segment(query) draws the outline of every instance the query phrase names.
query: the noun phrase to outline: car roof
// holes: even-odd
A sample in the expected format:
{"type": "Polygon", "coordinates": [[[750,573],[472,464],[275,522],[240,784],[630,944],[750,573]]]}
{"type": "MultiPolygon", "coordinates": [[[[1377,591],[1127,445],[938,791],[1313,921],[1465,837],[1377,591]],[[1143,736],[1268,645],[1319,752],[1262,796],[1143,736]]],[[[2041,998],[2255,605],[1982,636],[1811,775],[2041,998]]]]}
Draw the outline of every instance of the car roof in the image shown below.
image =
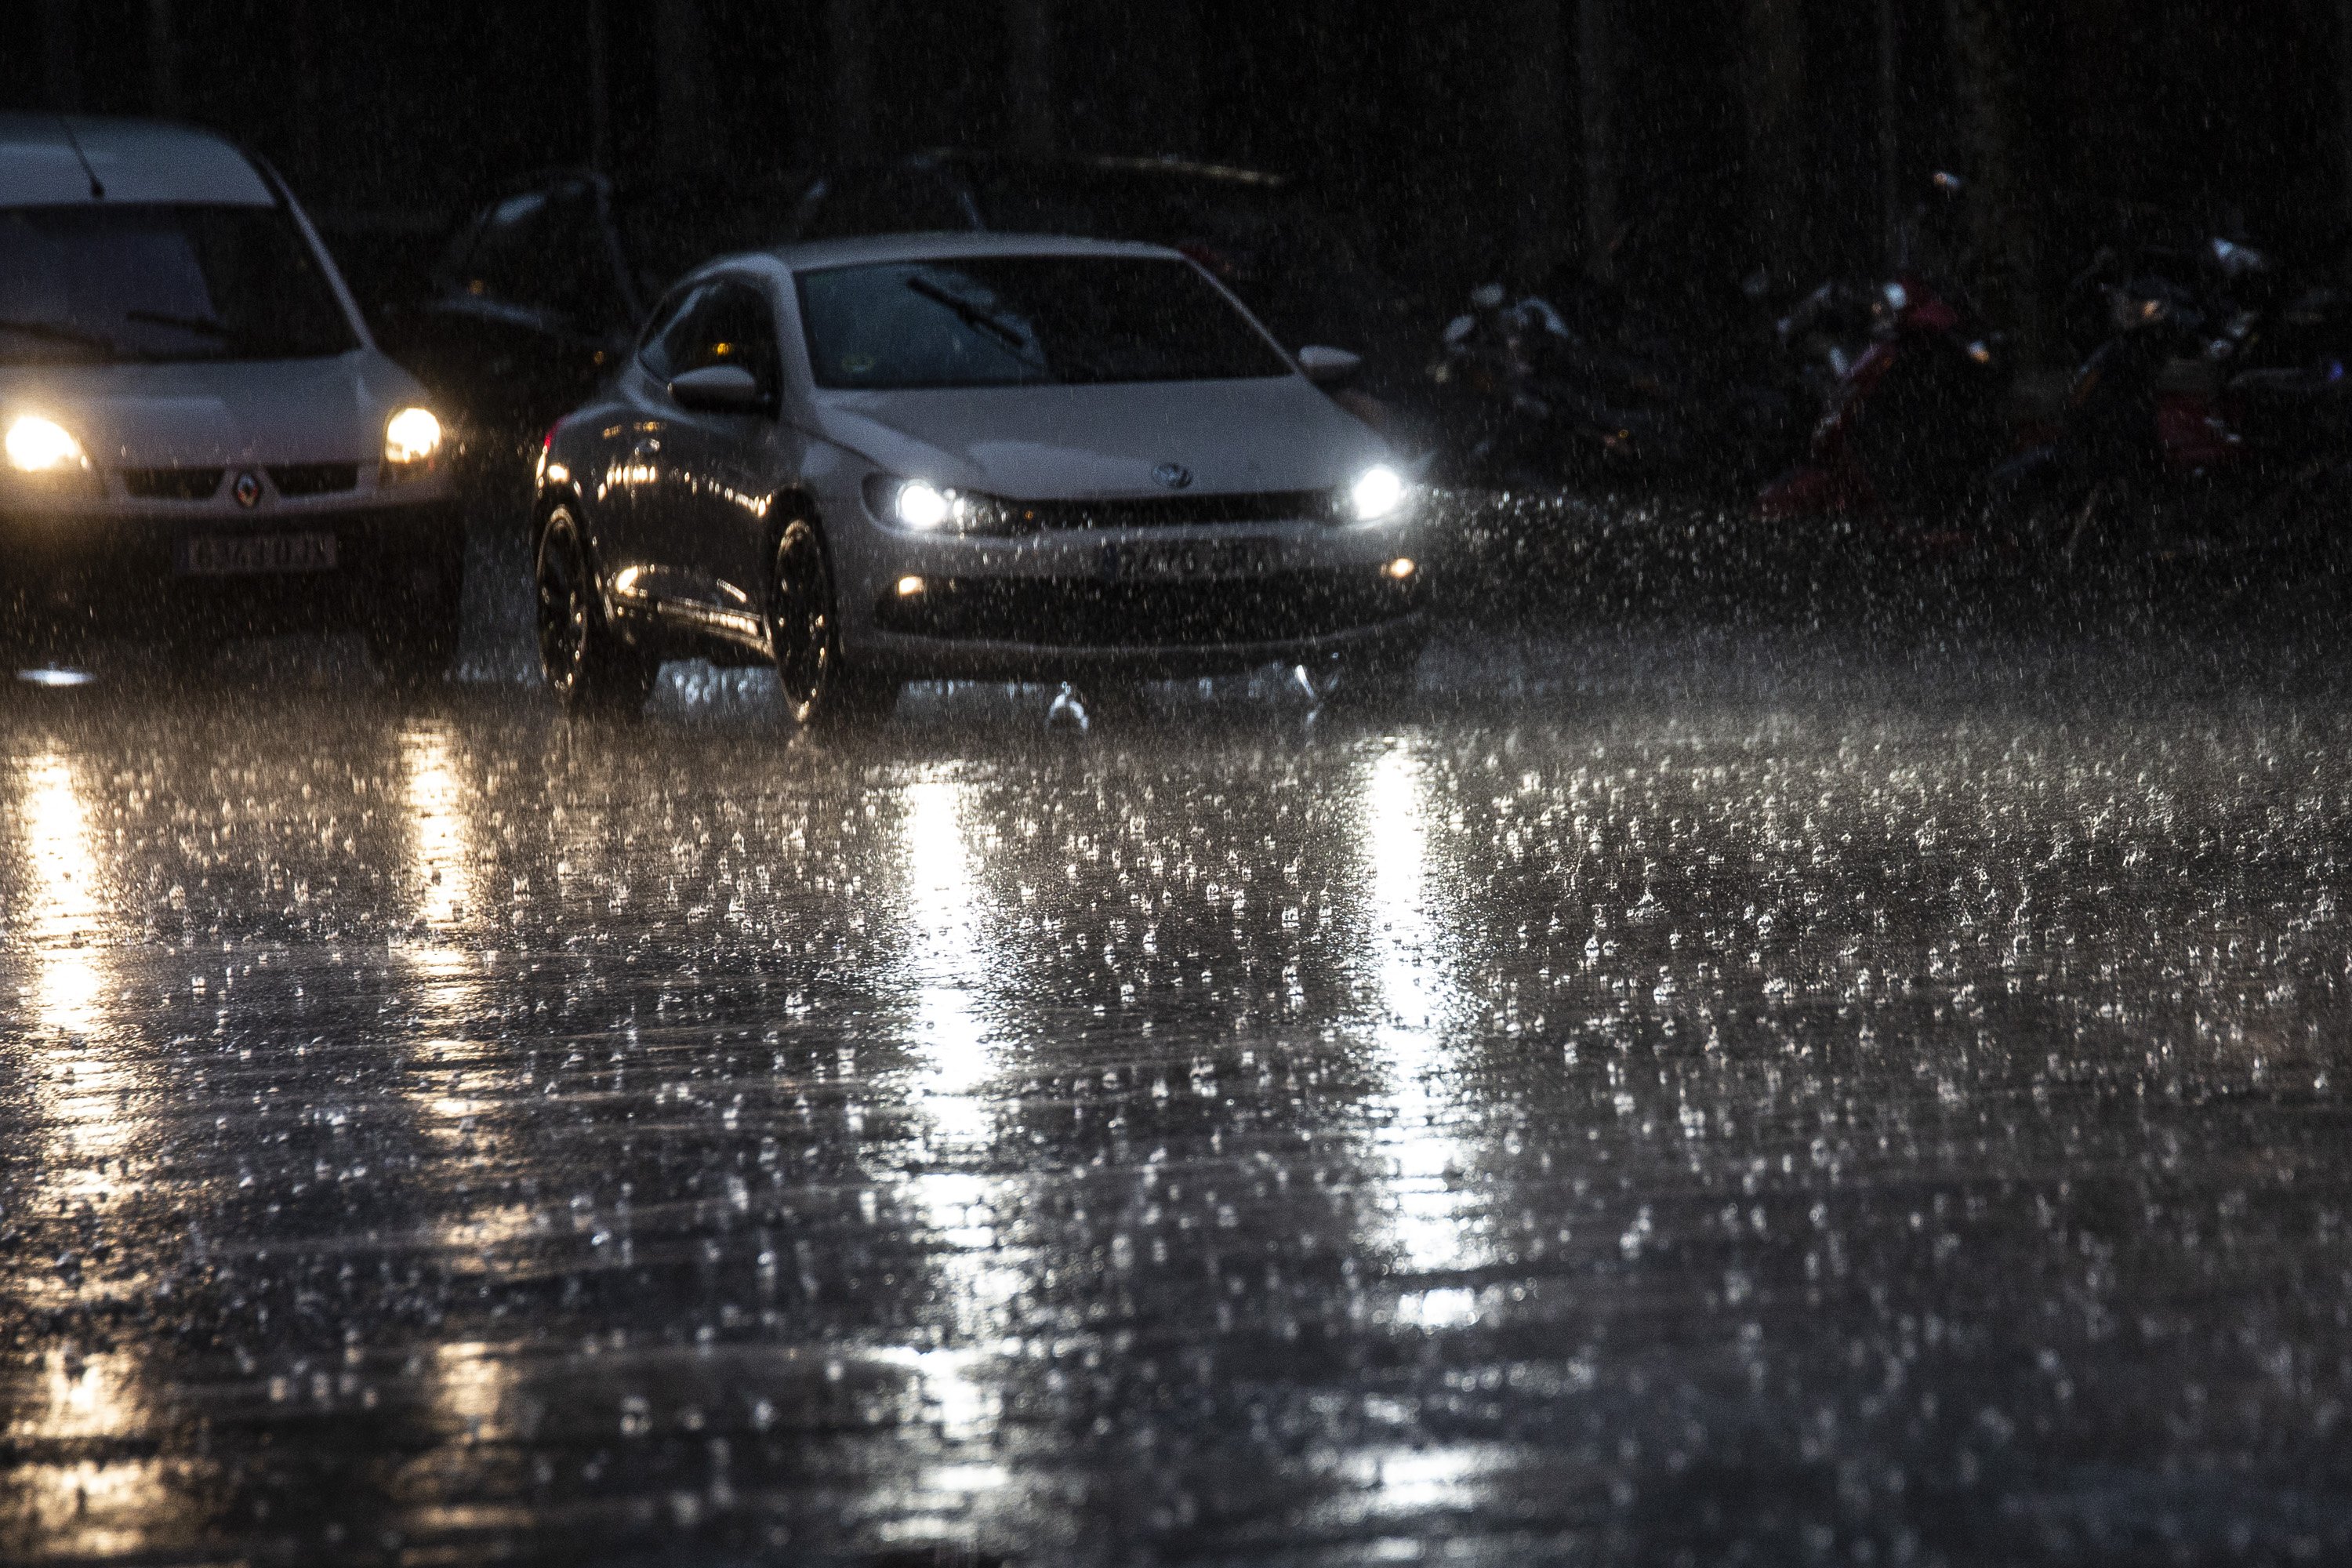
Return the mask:
{"type": "Polygon", "coordinates": [[[929,233],[849,237],[780,247],[768,252],[794,271],[857,264],[952,259],[963,258],[1036,256],[1181,259],[1178,253],[1163,247],[1139,243],[1105,241],[1062,236],[1010,234],[987,231],[956,230],[929,233]]]}
{"type": "Polygon", "coordinates": [[[99,205],[107,203],[171,203],[262,206],[276,205],[276,195],[250,159],[225,140],[198,129],[158,121],[73,115],[0,113],[0,206],[99,205]],[[92,191],[93,174],[104,191],[102,198],[92,191]]]}

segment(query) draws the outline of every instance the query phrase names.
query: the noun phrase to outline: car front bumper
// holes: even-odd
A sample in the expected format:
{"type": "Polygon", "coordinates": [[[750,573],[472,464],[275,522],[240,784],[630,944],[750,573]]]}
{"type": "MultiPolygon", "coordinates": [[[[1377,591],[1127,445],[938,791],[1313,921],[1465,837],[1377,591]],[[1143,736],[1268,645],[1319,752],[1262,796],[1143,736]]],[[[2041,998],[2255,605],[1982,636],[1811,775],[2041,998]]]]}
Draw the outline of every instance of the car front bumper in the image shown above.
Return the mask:
{"type": "Polygon", "coordinates": [[[1013,679],[1118,671],[1182,676],[1373,652],[1417,642],[1423,636],[1424,584],[1388,580],[1372,568],[1354,572],[1283,573],[1245,580],[1149,585],[1041,577],[929,578],[919,594],[886,593],[874,606],[874,634],[866,658],[878,668],[908,673],[1013,679]]]}
{"type": "Polygon", "coordinates": [[[848,651],[854,664],[902,678],[1049,679],[1116,672],[1179,676],[1400,651],[1423,640],[1431,583],[1416,528],[1337,529],[1308,522],[1233,529],[1071,530],[1016,539],[927,538],[873,529],[853,543],[851,561],[836,560],[848,651]]]}
{"type": "Polygon", "coordinates": [[[308,629],[429,608],[458,592],[464,549],[464,524],[457,506],[445,496],[394,504],[269,512],[231,518],[215,511],[181,515],[0,509],[0,630],[24,636],[65,630],[128,636],[207,632],[238,635],[308,629]],[[332,540],[333,565],[310,561],[303,568],[200,574],[193,570],[195,540],[229,543],[293,537],[332,540]]]}

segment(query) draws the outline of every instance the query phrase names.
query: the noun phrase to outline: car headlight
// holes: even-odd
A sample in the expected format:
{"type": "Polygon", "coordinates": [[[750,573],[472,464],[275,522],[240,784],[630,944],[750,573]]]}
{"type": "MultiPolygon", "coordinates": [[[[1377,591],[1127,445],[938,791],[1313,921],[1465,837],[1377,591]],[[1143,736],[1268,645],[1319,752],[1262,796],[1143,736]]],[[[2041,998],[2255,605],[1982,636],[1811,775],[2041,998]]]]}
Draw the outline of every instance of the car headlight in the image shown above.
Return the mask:
{"type": "Polygon", "coordinates": [[[419,406],[407,406],[395,413],[386,424],[383,452],[384,461],[397,468],[413,469],[436,458],[445,438],[441,423],[431,411],[419,406]]]}
{"type": "Polygon", "coordinates": [[[922,534],[998,535],[1025,531],[1028,526],[1014,505],[992,497],[935,485],[928,481],[877,475],[866,481],[865,494],[869,510],[880,521],[892,527],[922,534]]]}
{"type": "Polygon", "coordinates": [[[1381,464],[1368,469],[1354,480],[1348,492],[1348,510],[1350,521],[1360,522],[1377,521],[1393,514],[1405,503],[1409,491],[1406,481],[1392,468],[1381,464]]]}
{"type": "Polygon", "coordinates": [[[19,472],[30,474],[53,474],[88,469],[89,461],[77,439],[62,426],[43,416],[28,415],[20,416],[9,425],[5,438],[5,451],[10,466],[19,472]]]}
{"type": "Polygon", "coordinates": [[[905,527],[922,531],[938,531],[951,519],[953,504],[946,494],[933,485],[919,480],[900,485],[891,501],[891,510],[894,520],[905,527]]]}

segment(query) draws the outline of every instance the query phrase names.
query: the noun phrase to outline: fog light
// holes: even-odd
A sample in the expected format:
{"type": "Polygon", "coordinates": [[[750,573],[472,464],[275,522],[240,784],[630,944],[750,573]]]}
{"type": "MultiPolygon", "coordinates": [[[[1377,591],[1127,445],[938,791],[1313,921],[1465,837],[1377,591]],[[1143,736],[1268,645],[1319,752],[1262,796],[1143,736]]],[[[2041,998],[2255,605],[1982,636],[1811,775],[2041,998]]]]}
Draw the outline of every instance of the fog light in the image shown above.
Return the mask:
{"type": "Polygon", "coordinates": [[[1390,562],[1384,569],[1387,575],[1398,581],[1404,581],[1413,576],[1417,570],[1417,563],[1410,558],[1400,557],[1390,562]]]}
{"type": "Polygon", "coordinates": [[[924,592],[927,584],[923,577],[913,575],[900,577],[897,585],[898,595],[902,597],[917,595],[924,592]]]}

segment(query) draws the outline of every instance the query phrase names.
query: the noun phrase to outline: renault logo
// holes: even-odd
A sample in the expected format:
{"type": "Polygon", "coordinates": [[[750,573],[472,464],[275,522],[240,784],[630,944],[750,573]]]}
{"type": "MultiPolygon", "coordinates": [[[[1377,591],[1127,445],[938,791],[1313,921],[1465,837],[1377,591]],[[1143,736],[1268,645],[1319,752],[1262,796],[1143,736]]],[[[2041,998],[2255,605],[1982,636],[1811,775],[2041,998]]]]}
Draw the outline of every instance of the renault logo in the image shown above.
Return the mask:
{"type": "Polygon", "coordinates": [[[262,498],[263,488],[260,477],[255,471],[246,470],[236,474],[233,482],[231,493],[239,505],[249,510],[255,508],[262,498]]]}
{"type": "Polygon", "coordinates": [[[1179,490],[1188,488],[1194,479],[1192,471],[1181,464],[1163,463],[1153,469],[1151,477],[1156,483],[1169,489],[1179,490]]]}

